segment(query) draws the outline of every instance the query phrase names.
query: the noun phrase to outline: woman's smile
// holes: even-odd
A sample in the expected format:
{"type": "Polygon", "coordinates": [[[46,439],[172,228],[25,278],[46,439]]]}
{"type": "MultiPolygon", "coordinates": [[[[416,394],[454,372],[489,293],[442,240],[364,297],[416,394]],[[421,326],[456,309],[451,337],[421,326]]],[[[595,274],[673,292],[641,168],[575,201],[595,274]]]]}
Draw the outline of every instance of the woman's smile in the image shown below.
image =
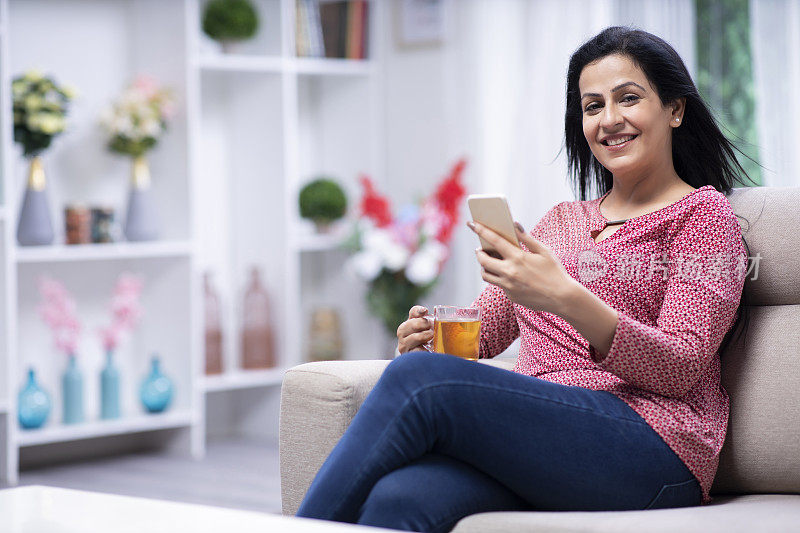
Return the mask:
{"type": "Polygon", "coordinates": [[[639,135],[631,134],[630,135],[614,136],[610,136],[606,138],[601,142],[609,152],[618,152],[629,146],[639,135]]]}

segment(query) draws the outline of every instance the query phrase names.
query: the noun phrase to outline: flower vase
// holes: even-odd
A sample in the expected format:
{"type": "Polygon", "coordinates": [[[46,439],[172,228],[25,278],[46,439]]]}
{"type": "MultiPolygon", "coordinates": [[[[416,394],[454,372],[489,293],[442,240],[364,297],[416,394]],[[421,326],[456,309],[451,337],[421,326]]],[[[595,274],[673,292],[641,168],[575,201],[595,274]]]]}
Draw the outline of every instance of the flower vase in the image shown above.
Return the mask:
{"type": "Polygon", "coordinates": [[[120,417],[120,381],[119,372],[114,362],[112,349],[106,352],[106,363],[101,373],[101,419],[115,419],[120,417]]]}
{"type": "Polygon", "coordinates": [[[31,246],[48,245],[52,243],[54,238],[54,233],[47,199],[45,175],[41,159],[38,155],[30,160],[28,180],[19,215],[19,220],[17,230],[17,240],[21,246],[31,246]]]}
{"type": "Polygon", "coordinates": [[[165,410],[169,405],[172,399],[173,391],[173,386],[171,380],[161,372],[160,359],[157,355],[153,355],[151,363],[151,372],[145,379],[142,384],[140,392],[141,400],[146,410],[150,413],[159,413],[165,410]]]}
{"type": "Polygon", "coordinates": [[[49,415],[51,407],[51,401],[49,395],[39,385],[36,380],[34,369],[29,369],[27,385],[19,392],[18,399],[18,418],[20,425],[23,429],[33,429],[41,427],[46,421],[49,415]]]}
{"type": "Polygon", "coordinates": [[[63,424],[74,424],[84,422],[83,397],[83,377],[81,372],[77,365],[76,359],[74,355],[70,355],[67,368],[62,378],[63,400],[63,424]]]}
{"type": "Polygon", "coordinates": [[[143,156],[138,156],[133,159],[131,187],[129,195],[124,231],[126,239],[130,241],[145,241],[154,240],[159,237],[159,223],[152,195],[150,173],[147,159],[143,156]]]}

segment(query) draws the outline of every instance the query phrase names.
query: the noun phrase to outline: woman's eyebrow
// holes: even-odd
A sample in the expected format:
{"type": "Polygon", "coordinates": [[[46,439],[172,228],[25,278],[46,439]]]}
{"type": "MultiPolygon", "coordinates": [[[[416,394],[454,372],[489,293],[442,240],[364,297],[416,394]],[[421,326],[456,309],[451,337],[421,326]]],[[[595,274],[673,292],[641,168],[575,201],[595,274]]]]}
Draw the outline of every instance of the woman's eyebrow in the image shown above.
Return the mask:
{"type": "MultiPolygon", "coordinates": [[[[628,81],[617,86],[613,88],[611,92],[615,92],[625,87],[632,85],[637,87],[646,93],[646,89],[640,85],[632,81],[628,81]]],[[[601,97],[602,95],[598,93],[584,93],[581,97],[581,99],[588,97],[601,97]]]]}

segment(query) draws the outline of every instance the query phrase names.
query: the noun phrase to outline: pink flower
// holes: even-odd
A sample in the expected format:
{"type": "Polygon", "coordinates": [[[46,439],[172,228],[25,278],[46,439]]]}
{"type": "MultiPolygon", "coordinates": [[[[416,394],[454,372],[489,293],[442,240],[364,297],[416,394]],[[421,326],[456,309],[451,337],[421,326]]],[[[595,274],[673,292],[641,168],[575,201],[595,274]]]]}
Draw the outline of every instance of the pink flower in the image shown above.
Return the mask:
{"type": "Polygon", "coordinates": [[[157,81],[153,77],[142,74],[137,76],[131,85],[131,87],[140,92],[147,100],[158,94],[159,90],[157,81]]]}
{"type": "Polygon", "coordinates": [[[42,277],[39,281],[39,290],[43,300],[38,309],[41,317],[52,331],[56,348],[68,355],[75,353],[82,326],[76,315],[76,306],[74,301],[61,283],[49,277],[42,277]]]}
{"type": "Polygon", "coordinates": [[[139,300],[143,285],[141,279],[128,273],[123,273],[118,279],[111,301],[111,321],[110,326],[97,330],[106,351],[115,349],[119,343],[121,335],[126,331],[132,330],[141,318],[142,312],[139,300]]]}

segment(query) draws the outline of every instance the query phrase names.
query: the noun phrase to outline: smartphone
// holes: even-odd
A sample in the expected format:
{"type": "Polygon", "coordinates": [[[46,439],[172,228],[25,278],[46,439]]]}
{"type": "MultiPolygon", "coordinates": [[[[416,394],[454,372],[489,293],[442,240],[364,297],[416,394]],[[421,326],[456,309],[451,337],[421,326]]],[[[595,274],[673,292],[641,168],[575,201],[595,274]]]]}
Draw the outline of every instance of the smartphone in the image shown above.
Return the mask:
{"type": "MultiPolygon", "coordinates": [[[[479,194],[468,196],[468,204],[473,220],[493,230],[515,246],[520,247],[515,228],[506,197],[502,195],[479,194]]],[[[499,258],[501,256],[492,245],[479,237],[482,249],[491,256],[499,258]]]]}

